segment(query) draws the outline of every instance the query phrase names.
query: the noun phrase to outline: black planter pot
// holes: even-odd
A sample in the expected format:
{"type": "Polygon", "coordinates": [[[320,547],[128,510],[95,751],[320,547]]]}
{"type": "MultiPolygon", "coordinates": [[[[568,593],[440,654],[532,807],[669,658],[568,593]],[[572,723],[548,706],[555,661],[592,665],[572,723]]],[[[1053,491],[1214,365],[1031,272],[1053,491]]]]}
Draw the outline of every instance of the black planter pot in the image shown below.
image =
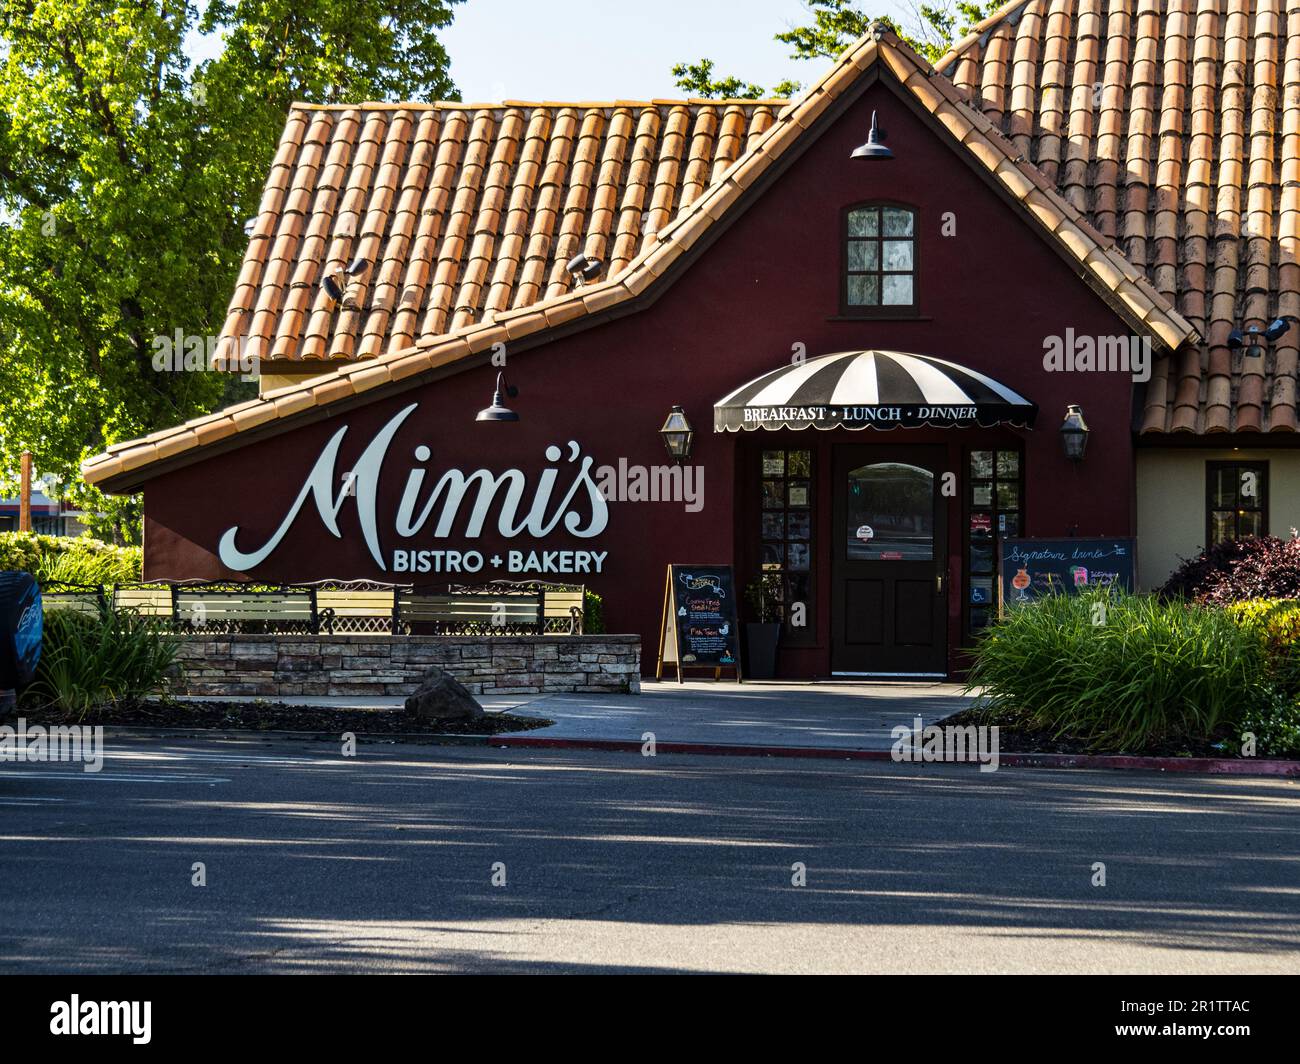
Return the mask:
{"type": "Polygon", "coordinates": [[[754,679],[771,679],[775,677],[778,644],[782,625],[777,623],[746,623],[746,669],[745,678],[754,679]]]}

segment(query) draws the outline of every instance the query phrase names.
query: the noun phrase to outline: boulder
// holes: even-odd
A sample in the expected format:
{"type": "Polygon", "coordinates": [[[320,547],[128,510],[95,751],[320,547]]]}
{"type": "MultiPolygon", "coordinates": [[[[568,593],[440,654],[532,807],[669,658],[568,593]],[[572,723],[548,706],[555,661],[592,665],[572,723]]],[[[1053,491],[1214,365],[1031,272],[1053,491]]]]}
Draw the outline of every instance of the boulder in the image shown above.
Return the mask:
{"type": "Polygon", "coordinates": [[[449,673],[434,665],[427,670],[413,694],[405,700],[406,712],[422,720],[480,719],[484,714],[482,707],[466,688],[449,673]]]}

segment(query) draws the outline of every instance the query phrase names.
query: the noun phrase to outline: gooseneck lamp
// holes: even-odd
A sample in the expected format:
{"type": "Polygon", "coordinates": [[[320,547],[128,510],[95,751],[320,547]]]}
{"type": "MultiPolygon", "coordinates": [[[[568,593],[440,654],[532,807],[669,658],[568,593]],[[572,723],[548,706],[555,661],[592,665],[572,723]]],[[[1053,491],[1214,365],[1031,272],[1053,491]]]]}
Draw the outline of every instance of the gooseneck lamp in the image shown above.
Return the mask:
{"type": "Polygon", "coordinates": [[[476,421],[483,422],[516,422],[520,420],[518,414],[507,406],[505,402],[506,397],[515,398],[518,394],[517,388],[507,385],[503,371],[497,374],[496,385],[491,405],[479,411],[476,417],[476,421]]]}

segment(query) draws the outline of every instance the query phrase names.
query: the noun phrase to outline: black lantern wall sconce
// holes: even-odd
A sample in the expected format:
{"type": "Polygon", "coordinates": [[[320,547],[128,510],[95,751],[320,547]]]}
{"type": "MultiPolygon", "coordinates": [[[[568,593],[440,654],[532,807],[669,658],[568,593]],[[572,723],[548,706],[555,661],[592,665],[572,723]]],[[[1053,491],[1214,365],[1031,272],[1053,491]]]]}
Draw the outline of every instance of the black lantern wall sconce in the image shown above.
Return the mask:
{"type": "Polygon", "coordinates": [[[1067,413],[1059,431],[1064,454],[1071,461],[1077,463],[1083,459],[1087,446],[1090,431],[1084,419],[1081,406],[1071,403],[1067,408],[1067,413]]]}
{"type": "Polygon", "coordinates": [[[667,453],[678,465],[689,459],[692,451],[694,431],[687,418],[681,405],[674,405],[660,431],[667,453]]]}

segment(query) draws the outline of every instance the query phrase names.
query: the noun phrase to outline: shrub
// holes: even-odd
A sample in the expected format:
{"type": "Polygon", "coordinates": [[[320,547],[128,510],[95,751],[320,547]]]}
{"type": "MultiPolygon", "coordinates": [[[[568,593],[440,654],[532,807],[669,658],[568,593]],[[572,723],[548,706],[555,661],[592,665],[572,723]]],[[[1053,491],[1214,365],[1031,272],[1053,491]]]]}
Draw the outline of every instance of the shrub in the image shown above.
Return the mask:
{"type": "Polygon", "coordinates": [[[605,626],[603,614],[603,597],[588,588],[584,596],[584,609],[583,630],[585,634],[595,635],[605,633],[605,626]]]}
{"type": "Polygon", "coordinates": [[[1054,595],[1030,605],[1010,609],[977,644],[968,687],[984,689],[984,705],[997,712],[1014,714],[1033,728],[1084,738],[1095,748],[1138,749],[1165,738],[1210,739],[1221,725],[1234,722],[1265,697],[1264,647],[1256,632],[1238,624],[1226,611],[1099,588],[1076,596],[1054,595]]]}
{"type": "Polygon", "coordinates": [[[1230,604],[1224,608],[1240,624],[1256,628],[1272,642],[1282,646],[1300,641],[1300,600],[1259,598],[1230,604]]]}
{"type": "Polygon", "coordinates": [[[1266,701],[1248,710],[1241,721],[1241,732],[1255,735],[1257,754],[1268,756],[1300,756],[1300,705],[1294,695],[1274,689],[1266,701]]]}
{"type": "Polygon", "coordinates": [[[757,577],[746,586],[744,594],[751,616],[756,623],[770,624],[780,622],[782,618],[781,607],[781,580],[776,574],[766,573],[757,577]]]}
{"type": "Polygon", "coordinates": [[[44,585],[55,582],[90,585],[134,582],[141,578],[142,554],[140,547],[116,547],[88,537],[65,537],[19,532],[15,533],[0,533],[0,570],[16,570],[31,573],[44,585]]]}
{"type": "Polygon", "coordinates": [[[1158,593],[1164,599],[1183,598],[1220,605],[1260,598],[1300,598],[1300,540],[1293,534],[1287,541],[1272,536],[1230,541],[1217,544],[1193,559],[1185,559],[1170,576],[1158,593]]]}
{"type": "Polygon", "coordinates": [[[1256,634],[1264,649],[1267,670],[1270,681],[1286,695],[1300,694],[1300,601],[1294,600],[1253,599],[1249,601],[1230,604],[1224,609],[1238,625],[1256,634]]]}
{"type": "Polygon", "coordinates": [[[42,654],[35,679],[22,695],[25,704],[51,707],[80,718],[99,704],[140,699],[165,687],[170,674],[174,672],[181,640],[165,632],[157,623],[132,611],[107,608],[90,614],[68,609],[53,609],[46,614],[42,654]]]}

